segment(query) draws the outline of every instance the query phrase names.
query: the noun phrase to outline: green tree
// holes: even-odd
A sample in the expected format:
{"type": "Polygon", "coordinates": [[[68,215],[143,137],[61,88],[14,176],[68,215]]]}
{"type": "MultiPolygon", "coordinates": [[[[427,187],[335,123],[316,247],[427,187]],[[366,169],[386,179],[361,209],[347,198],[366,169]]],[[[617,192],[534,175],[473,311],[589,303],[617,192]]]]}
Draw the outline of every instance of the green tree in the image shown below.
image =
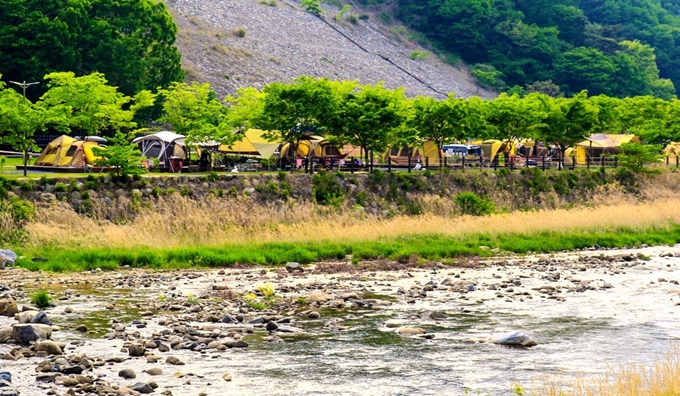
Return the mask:
{"type": "Polygon", "coordinates": [[[246,130],[252,127],[253,121],[261,117],[263,111],[265,94],[252,87],[238,88],[236,96],[228,96],[224,101],[229,109],[227,116],[227,124],[235,129],[246,130]]]}
{"type": "Polygon", "coordinates": [[[441,101],[428,97],[417,97],[413,102],[413,116],[409,122],[421,141],[432,140],[438,148],[439,160],[440,165],[443,164],[442,153],[442,148],[445,143],[459,141],[464,141],[473,136],[478,136],[484,122],[481,111],[481,104],[477,98],[467,99],[456,98],[452,93],[446,100],[441,101]]]}
{"type": "Polygon", "coordinates": [[[509,96],[505,94],[501,94],[498,98],[488,102],[488,107],[486,121],[492,129],[492,136],[501,140],[509,139],[514,141],[518,141],[523,138],[531,138],[535,137],[536,133],[542,126],[542,121],[545,116],[539,94],[531,94],[523,98],[513,95],[509,96]]]}
{"type": "Polygon", "coordinates": [[[160,121],[170,124],[175,132],[187,136],[187,141],[191,143],[198,143],[212,141],[217,141],[225,144],[229,144],[235,141],[236,137],[228,124],[227,119],[228,108],[220,102],[208,83],[193,83],[174,83],[167,89],[160,90],[159,94],[163,99],[163,108],[164,114],[160,121]]]}
{"type": "Polygon", "coordinates": [[[385,88],[379,84],[374,85],[364,85],[353,91],[345,90],[340,99],[336,110],[329,118],[330,132],[341,140],[360,147],[368,159],[371,154],[380,154],[388,147],[390,135],[402,128],[408,114],[407,103],[403,89],[391,90],[385,88]]]}
{"type": "Polygon", "coordinates": [[[29,156],[28,153],[38,149],[35,139],[35,133],[44,129],[46,124],[46,111],[43,107],[35,105],[14,90],[6,88],[2,82],[0,82],[0,133],[0,142],[11,145],[13,148],[22,152],[24,169],[22,174],[27,175],[26,167],[28,163],[29,156]]]}
{"type": "Polygon", "coordinates": [[[252,120],[254,126],[267,131],[264,136],[271,141],[281,141],[291,143],[291,150],[288,150],[289,155],[295,155],[299,142],[310,133],[321,134],[325,131],[329,117],[336,112],[337,102],[335,86],[329,80],[304,76],[297,78],[293,84],[275,83],[269,84],[262,89],[264,94],[262,112],[256,119],[252,120]]]}
{"type": "Polygon", "coordinates": [[[592,129],[598,124],[598,108],[589,101],[586,90],[571,98],[551,98],[543,95],[539,96],[545,113],[542,125],[538,133],[538,138],[546,142],[554,144],[559,148],[560,154],[558,168],[562,170],[564,163],[564,153],[568,147],[573,146],[591,133],[592,129]]]}
{"type": "MultiPolygon", "coordinates": [[[[118,86],[123,93],[130,96],[142,90],[154,90],[158,87],[165,87],[174,81],[180,81],[185,77],[181,65],[181,56],[175,44],[177,29],[163,1],[148,0],[0,0],[0,68],[8,79],[18,81],[39,81],[46,74],[57,71],[70,71],[81,77],[96,72],[102,72],[111,84],[118,86]]],[[[34,100],[39,96],[44,90],[39,87],[29,93],[34,100]]]]}
{"type": "Polygon", "coordinates": [[[144,158],[137,144],[132,143],[132,138],[123,132],[119,131],[113,137],[109,137],[106,149],[95,147],[93,149],[95,154],[101,157],[96,160],[96,165],[111,168],[111,173],[120,179],[124,179],[128,176],[140,175],[146,172],[145,168],[139,165],[144,158]]]}
{"type": "Polygon", "coordinates": [[[636,135],[646,142],[658,144],[664,144],[672,141],[674,137],[672,124],[676,122],[670,120],[673,103],[676,101],[671,102],[649,96],[637,96],[624,99],[621,102],[620,121],[622,126],[621,130],[632,133],[636,135]]]}
{"type": "Polygon", "coordinates": [[[48,121],[54,123],[65,123],[71,132],[83,135],[97,135],[105,133],[111,134],[121,129],[128,129],[137,126],[133,119],[136,111],[153,105],[153,95],[147,91],[142,91],[137,94],[134,99],[126,96],[115,87],[107,85],[107,81],[102,73],[94,73],[77,78],[73,72],[59,72],[46,75],[48,90],[41,98],[42,106],[50,110],[51,117],[48,121]]]}
{"type": "Polygon", "coordinates": [[[663,157],[660,153],[661,149],[661,145],[652,145],[639,142],[630,142],[621,145],[622,153],[617,155],[619,166],[636,174],[643,173],[647,174],[658,173],[660,170],[645,165],[658,163],[663,157]]]}

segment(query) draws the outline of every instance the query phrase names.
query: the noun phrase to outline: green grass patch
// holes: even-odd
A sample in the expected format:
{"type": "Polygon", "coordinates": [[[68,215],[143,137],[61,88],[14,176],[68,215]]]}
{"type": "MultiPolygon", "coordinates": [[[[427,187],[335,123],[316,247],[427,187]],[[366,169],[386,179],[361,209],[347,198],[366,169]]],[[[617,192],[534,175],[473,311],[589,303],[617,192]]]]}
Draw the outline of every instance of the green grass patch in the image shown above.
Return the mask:
{"type": "Polygon", "coordinates": [[[159,249],[145,248],[93,249],[53,248],[20,253],[28,257],[18,260],[17,265],[32,270],[42,270],[58,272],[70,272],[96,269],[113,270],[125,266],[136,268],[167,269],[191,268],[228,267],[238,264],[265,265],[277,266],[293,261],[305,264],[319,261],[343,259],[348,254],[359,260],[381,259],[402,260],[414,255],[421,259],[430,261],[462,257],[488,257],[496,254],[492,250],[525,254],[532,252],[545,253],[588,248],[596,244],[606,248],[636,247],[643,244],[654,245],[674,245],[680,242],[680,225],[675,224],[664,227],[655,227],[644,230],[625,228],[616,228],[599,231],[540,232],[529,234],[503,234],[493,235],[485,233],[470,234],[462,236],[428,235],[412,235],[374,241],[343,242],[331,241],[300,243],[273,243],[246,245],[231,245],[216,247],[190,247],[159,249]],[[47,257],[47,262],[33,262],[29,259],[34,256],[47,257]]]}

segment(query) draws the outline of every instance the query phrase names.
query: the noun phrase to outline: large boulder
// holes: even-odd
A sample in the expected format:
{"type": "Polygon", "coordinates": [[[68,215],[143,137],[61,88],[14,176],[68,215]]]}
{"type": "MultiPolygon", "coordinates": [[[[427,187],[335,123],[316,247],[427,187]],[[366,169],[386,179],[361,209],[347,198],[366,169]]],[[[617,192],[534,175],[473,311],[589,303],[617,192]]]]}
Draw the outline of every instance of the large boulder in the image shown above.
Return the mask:
{"type": "Polygon", "coordinates": [[[40,351],[44,351],[49,355],[60,355],[63,353],[61,348],[59,344],[53,341],[49,341],[41,341],[36,343],[35,348],[36,352],[40,351]]]}
{"type": "Polygon", "coordinates": [[[0,249],[0,261],[3,261],[6,266],[9,265],[13,265],[16,261],[18,257],[12,250],[6,249],[0,249]]]}
{"type": "Polygon", "coordinates": [[[52,330],[50,326],[42,324],[14,324],[12,326],[13,330],[12,337],[16,343],[27,344],[33,341],[36,341],[44,339],[49,339],[51,336],[52,330]]]}
{"type": "Polygon", "coordinates": [[[34,323],[47,325],[51,325],[52,323],[44,311],[40,311],[31,319],[31,323],[34,323]]]}
{"type": "Polygon", "coordinates": [[[14,299],[10,296],[0,297],[0,314],[5,316],[12,317],[19,312],[19,310],[14,299]]]}
{"type": "Polygon", "coordinates": [[[0,343],[4,343],[12,339],[13,331],[12,327],[10,326],[5,326],[7,327],[0,328],[0,343]]]}
{"type": "Polygon", "coordinates": [[[520,331],[516,331],[516,332],[498,333],[493,334],[490,338],[490,342],[496,344],[510,346],[523,346],[528,347],[537,345],[537,342],[533,338],[526,334],[520,331]]]}

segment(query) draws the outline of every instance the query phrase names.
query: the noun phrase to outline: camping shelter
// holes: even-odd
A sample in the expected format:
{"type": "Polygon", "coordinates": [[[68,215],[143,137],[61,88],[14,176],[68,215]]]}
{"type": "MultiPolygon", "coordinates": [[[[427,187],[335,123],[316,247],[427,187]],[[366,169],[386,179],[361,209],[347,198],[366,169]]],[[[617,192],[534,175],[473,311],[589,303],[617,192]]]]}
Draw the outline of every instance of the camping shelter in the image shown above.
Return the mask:
{"type": "Polygon", "coordinates": [[[50,142],[35,162],[36,166],[74,167],[83,167],[86,165],[93,165],[98,157],[94,154],[93,147],[103,148],[98,141],[90,140],[78,140],[67,135],[63,135],[50,142]]]}
{"type": "Polygon", "coordinates": [[[665,156],[669,157],[673,157],[680,156],[680,142],[670,142],[664,149],[662,153],[665,156]]]}
{"type": "Polygon", "coordinates": [[[133,140],[134,143],[139,145],[143,156],[150,159],[157,158],[162,166],[170,166],[170,158],[188,159],[188,154],[185,142],[185,136],[169,131],[163,131],[157,133],[138,137],[133,140]]]}
{"type": "Polygon", "coordinates": [[[223,144],[218,147],[218,152],[229,155],[243,156],[257,158],[271,158],[274,154],[281,143],[279,142],[270,142],[263,136],[265,131],[257,129],[248,129],[246,132],[236,132],[243,135],[241,140],[228,145],[223,144]]]}
{"type": "Polygon", "coordinates": [[[393,147],[385,157],[385,160],[389,159],[393,165],[408,165],[410,154],[412,164],[417,163],[419,159],[422,164],[437,165],[439,164],[439,158],[444,156],[440,151],[434,141],[428,140],[421,145],[413,148],[409,146],[393,147]]]}
{"type": "MultiPolygon", "coordinates": [[[[338,159],[343,158],[346,156],[338,146],[329,142],[321,136],[311,135],[298,143],[297,149],[296,151],[297,157],[303,158],[308,157],[325,160],[333,158],[338,159]]],[[[280,154],[280,158],[287,158],[290,143],[287,143],[282,146],[280,154]]]]}
{"type": "Polygon", "coordinates": [[[488,160],[489,163],[491,163],[498,157],[499,163],[502,158],[504,160],[503,156],[497,156],[501,153],[507,152],[510,156],[515,156],[516,152],[516,143],[510,140],[506,140],[488,139],[489,140],[480,141],[480,140],[472,142],[472,144],[479,145],[482,150],[485,162],[488,160]]]}
{"type": "Polygon", "coordinates": [[[587,164],[589,157],[591,162],[598,161],[605,156],[620,153],[621,151],[619,147],[623,144],[631,142],[639,142],[639,139],[635,135],[629,134],[595,134],[576,145],[576,164],[581,165],[587,164]]]}

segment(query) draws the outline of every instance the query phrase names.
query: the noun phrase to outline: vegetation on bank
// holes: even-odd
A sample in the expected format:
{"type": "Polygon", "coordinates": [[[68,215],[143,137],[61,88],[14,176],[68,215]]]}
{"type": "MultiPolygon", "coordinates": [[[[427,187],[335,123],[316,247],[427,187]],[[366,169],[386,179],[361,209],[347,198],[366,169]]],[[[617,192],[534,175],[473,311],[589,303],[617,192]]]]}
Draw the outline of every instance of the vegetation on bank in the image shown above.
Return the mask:
{"type": "Polygon", "coordinates": [[[604,248],[636,247],[644,244],[655,245],[674,245],[680,242],[680,223],[671,225],[638,229],[624,227],[598,230],[564,232],[556,231],[544,231],[527,234],[521,233],[494,234],[488,233],[465,234],[457,237],[433,234],[421,235],[406,235],[391,239],[343,242],[331,241],[266,243],[245,245],[233,245],[155,249],[147,247],[131,248],[56,248],[20,253],[37,254],[47,258],[47,262],[39,261],[35,262],[27,258],[20,259],[17,265],[31,270],[64,271],[77,271],[97,269],[114,270],[124,266],[160,269],[183,268],[222,267],[237,265],[282,265],[288,262],[297,262],[305,264],[323,261],[345,260],[349,254],[355,260],[393,260],[401,263],[420,264],[435,261],[456,265],[461,258],[484,257],[509,253],[525,254],[530,252],[545,253],[587,248],[598,245],[604,248]]]}

